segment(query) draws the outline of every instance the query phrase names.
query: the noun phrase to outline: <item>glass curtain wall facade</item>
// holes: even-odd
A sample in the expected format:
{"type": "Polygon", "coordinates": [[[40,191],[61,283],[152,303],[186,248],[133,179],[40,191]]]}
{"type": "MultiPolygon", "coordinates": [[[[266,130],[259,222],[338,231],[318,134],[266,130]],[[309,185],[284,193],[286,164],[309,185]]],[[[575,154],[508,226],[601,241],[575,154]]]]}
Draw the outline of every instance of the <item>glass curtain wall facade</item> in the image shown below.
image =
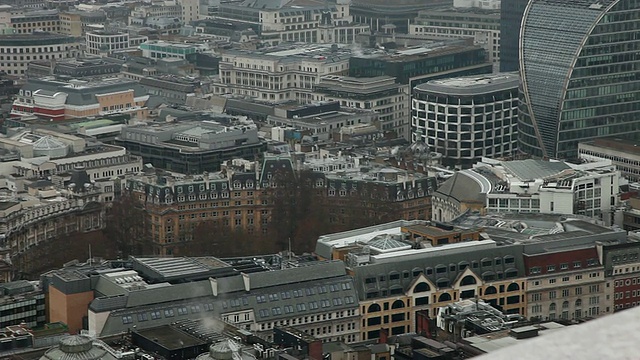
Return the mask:
{"type": "Polygon", "coordinates": [[[600,137],[629,135],[640,133],[640,0],[610,0],[597,3],[591,0],[532,0],[526,8],[523,18],[520,40],[520,66],[521,84],[519,114],[519,150],[534,156],[570,159],[577,157],[579,142],[600,137]]]}
{"type": "Polygon", "coordinates": [[[506,0],[501,2],[500,21],[500,72],[506,72],[517,71],[519,66],[519,50],[518,52],[520,28],[523,14],[529,0],[506,0]]]}

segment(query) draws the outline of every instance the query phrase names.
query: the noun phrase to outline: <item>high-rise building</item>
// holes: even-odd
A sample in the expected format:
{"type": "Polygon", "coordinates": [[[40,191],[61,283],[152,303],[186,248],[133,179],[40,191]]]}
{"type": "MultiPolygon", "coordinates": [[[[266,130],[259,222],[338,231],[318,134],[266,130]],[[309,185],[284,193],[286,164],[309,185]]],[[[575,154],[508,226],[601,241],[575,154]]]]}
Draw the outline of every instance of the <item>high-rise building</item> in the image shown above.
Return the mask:
{"type": "Polygon", "coordinates": [[[637,50],[640,46],[637,30],[640,25],[640,7],[637,0],[608,0],[597,3],[590,1],[532,0],[524,11],[520,41],[521,103],[519,109],[519,151],[536,156],[555,158],[577,158],[579,141],[614,135],[640,134],[640,118],[637,114],[640,109],[640,54],[637,50]]]}
{"type": "Polygon", "coordinates": [[[509,0],[501,2],[500,19],[500,72],[506,72],[517,71],[519,66],[518,61],[519,55],[519,40],[520,28],[523,14],[529,0],[509,0]]]}

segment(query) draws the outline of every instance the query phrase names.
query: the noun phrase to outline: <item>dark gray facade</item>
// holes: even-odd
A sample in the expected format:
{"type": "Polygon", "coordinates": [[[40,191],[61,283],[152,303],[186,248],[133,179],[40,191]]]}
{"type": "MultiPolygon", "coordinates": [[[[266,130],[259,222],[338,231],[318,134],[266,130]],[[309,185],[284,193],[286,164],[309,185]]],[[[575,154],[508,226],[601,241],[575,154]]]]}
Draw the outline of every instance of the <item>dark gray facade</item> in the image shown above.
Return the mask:
{"type": "Polygon", "coordinates": [[[506,0],[501,2],[500,25],[501,38],[500,39],[500,72],[506,72],[517,71],[519,67],[519,37],[523,13],[528,3],[528,0],[506,0]]]}

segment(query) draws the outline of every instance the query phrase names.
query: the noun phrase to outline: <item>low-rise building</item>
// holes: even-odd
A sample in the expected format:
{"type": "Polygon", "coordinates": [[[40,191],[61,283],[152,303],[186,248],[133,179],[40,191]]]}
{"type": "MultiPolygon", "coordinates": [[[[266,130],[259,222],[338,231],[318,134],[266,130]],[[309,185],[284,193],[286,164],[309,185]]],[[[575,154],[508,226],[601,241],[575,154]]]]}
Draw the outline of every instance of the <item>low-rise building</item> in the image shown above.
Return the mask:
{"type": "Polygon", "coordinates": [[[385,76],[366,78],[356,78],[344,76],[327,75],[321,78],[318,84],[314,87],[315,99],[321,101],[337,101],[343,107],[375,111],[378,115],[379,128],[383,131],[394,131],[398,136],[409,140],[409,110],[406,105],[409,97],[409,86],[396,83],[393,77],[385,76]]]}
{"type": "Polygon", "coordinates": [[[445,9],[422,10],[409,26],[409,34],[414,35],[431,35],[439,37],[456,38],[472,38],[475,45],[482,46],[486,51],[491,62],[497,65],[500,60],[500,9],[458,8],[445,9]]]}
{"type": "Polygon", "coordinates": [[[69,11],[64,11],[59,14],[60,22],[60,33],[70,35],[76,37],[84,37],[86,32],[90,27],[92,25],[104,25],[107,20],[107,16],[105,12],[101,10],[93,11],[87,11],[67,10],[69,11]]]}
{"type": "Polygon", "coordinates": [[[380,115],[370,110],[360,110],[341,107],[338,102],[333,102],[325,105],[335,105],[326,107],[319,104],[316,106],[292,106],[292,111],[287,111],[286,106],[276,109],[275,114],[267,116],[266,123],[278,127],[292,127],[304,131],[308,131],[311,135],[319,140],[328,140],[332,138],[333,133],[340,131],[341,127],[362,124],[377,124],[380,115]]]}
{"type": "Polygon", "coordinates": [[[256,51],[231,50],[225,51],[219,64],[219,82],[213,83],[213,93],[218,94],[230,94],[243,96],[266,102],[283,102],[295,100],[301,103],[308,103],[314,100],[313,89],[319,83],[322,76],[332,74],[344,74],[348,71],[351,52],[348,48],[342,47],[336,44],[318,44],[311,45],[279,47],[256,51]]]}
{"type": "Polygon", "coordinates": [[[441,185],[441,190],[437,190],[433,200],[435,220],[449,222],[469,209],[462,197],[470,197],[478,206],[473,210],[496,212],[547,213],[585,215],[608,224],[613,224],[613,212],[619,201],[619,188],[620,174],[610,162],[588,163],[579,165],[563,162],[536,160],[531,159],[503,161],[484,158],[482,162],[475,165],[473,169],[460,171],[441,185]]]}
{"type": "Polygon", "coordinates": [[[131,10],[131,13],[129,17],[129,21],[135,21],[135,19],[143,18],[164,17],[176,17],[180,18],[182,14],[181,6],[178,2],[174,1],[161,1],[159,2],[155,2],[151,4],[141,5],[136,6],[134,10],[131,10]]]}
{"type": "Polygon", "coordinates": [[[116,144],[123,146],[131,153],[142,157],[145,163],[149,163],[156,167],[185,174],[201,174],[206,171],[216,171],[220,170],[222,162],[236,158],[243,158],[252,159],[266,149],[265,143],[259,139],[256,126],[252,122],[245,120],[223,115],[201,118],[208,121],[192,121],[172,123],[155,123],[132,126],[123,129],[120,137],[116,139],[116,144]]]}
{"type": "Polygon", "coordinates": [[[13,103],[11,115],[15,117],[28,116],[37,116],[54,120],[60,120],[78,118],[85,118],[91,116],[103,116],[113,114],[126,114],[143,119],[148,115],[147,103],[149,96],[142,86],[136,82],[128,79],[114,78],[110,79],[70,80],[66,81],[48,77],[37,79],[29,79],[20,91],[13,103]]]}
{"type": "Polygon", "coordinates": [[[228,20],[241,21],[256,28],[260,40],[272,46],[288,42],[295,42],[329,44],[354,44],[357,35],[369,31],[369,25],[362,23],[355,23],[350,13],[350,5],[348,1],[340,0],[323,4],[308,3],[303,1],[293,0],[294,1],[257,3],[247,2],[238,3],[232,2],[220,4],[216,18],[223,22],[228,20]]]}
{"type": "Polygon", "coordinates": [[[11,9],[8,11],[0,11],[0,17],[5,19],[8,17],[10,20],[10,26],[14,29],[16,34],[30,34],[34,32],[44,32],[59,33],[61,29],[58,10],[36,10],[26,8],[28,9],[11,9]]]}
{"type": "Polygon", "coordinates": [[[158,40],[149,40],[139,45],[139,47],[142,51],[142,56],[147,58],[158,59],[170,57],[186,59],[188,55],[207,51],[208,47],[203,44],[190,44],[175,42],[170,42],[158,40]]]}
{"type": "Polygon", "coordinates": [[[4,202],[0,219],[0,244],[9,249],[12,260],[16,265],[16,271],[25,272],[31,269],[32,265],[39,261],[37,252],[33,253],[32,248],[39,244],[50,240],[56,237],[67,236],[73,233],[84,233],[102,229],[104,225],[104,208],[102,202],[102,189],[90,180],[86,172],[81,169],[75,169],[69,175],[69,179],[62,188],[49,181],[41,180],[22,182],[27,191],[21,190],[20,196],[4,202]]]}
{"type": "Polygon", "coordinates": [[[24,34],[4,35],[0,37],[0,67],[9,75],[20,76],[24,76],[27,70],[29,63],[40,60],[48,60],[52,61],[60,59],[73,58],[80,52],[81,41],[77,38],[67,35],[37,32],[24,34]]]}
{"type": "Polygon", "coordinates": [[[76,79],[104,77],[110,75],[115,77],[119,75],[122,67],[122,61],[111,58],[69,58],[53,61],[33,61],[28,64],[26,75],[29,78],[38,78],[50,76],[68,77],[76,79]]]}
{"type": "Polygon", "coordinates": [[[602,255],[604,266],[605,275],[608,281],[607,285],[608,295],[614,298],[614,311],[618,311],[638,306],[640,306],[640,262],[639,258],[640,252],[640,242],[635,241],[623,244],[614,244],[603,246],[602,255]]]}
{"type": "Polygon", "coordinates": [[[43,326],[46,322],[45,305],[45,294],[40,288],[33,283],[25,280],[19,280],[19,281],[0,283],[0,320],[4,326],[8,326],[24,324],[30,328],[35,328],[43,326]]]}
{"type": "Polygon", "coordinates": [[[49,293],[51,306],[61,313],[55,317],[67,320],[71,330],[81,326],[82,316],[88,316],[88,329],[100,336],[119,334],[133,329],[142,330],[186,320],[196,320],[208,315],[241,329],[248,330],[268,341],[273,341],[273,329],[280,326],[294,326],[325,341],[340,339],[359,340],[359,309],[353,280],[346,272],[343,262],[310,263],[292,268],[271,267],[247,258],[240,269],[223,260],[211,257],[193,258],[131,258],[131,269],[117,268],[106,271],[97,277],[70,267],[49,273],[49,293]],[[78,304],[72,313],[69,305],[73,303],[78,304]]]}
{"type": "Polygon", "coordinates": [[[602,138],[578,143],[578,151],[580,159],[591,162],[611,161],[621,173],[626,178],[634,182],[640,182],[640,154],[638,150],[639,142],[618,138],[602,138]]]}
{"type": "Polygon", "coordinates": [[[85,37],[86,45],[86,52],[92,55],[107,56],[115,53],[119,53],[134,50],[138,48],[138,46],[148,40],[148,37],[140,35],[138,36],[132,35],[128,32],[97,30],[92,30],[90,31],[86,31],[85,37]]]}
{"type": "Polygon", "coordinates": [[[350,76],[359,78],[364,77],[390,76],[395,78],[398,83],[408,85],[411,89],[420,84],[431,80],[454,77],[487,74],[492,72],[493,65],[489,62],[484,48],[473,45],[469,40],[453,40],[441,42],[430,42],[422,45],[407,47],[389,51],[376,49],[372,50],[363,50],[361,54],[350,57],[348,69],[350,76]]]}
{"type": "Polygon", "coordinates": [[[344,259],[348,269],[355,276],[362,312],[361,339],[366,340],[379,338],[388,330],[390,335],[430,330],[423,328],[422,317],[432,320],[438,319],[442,308],[461,300],[478,298],[508,314],[519,315],[526,318],[544,320],[563,318],[575,320],[602,315],[613,311],[614,300],[601,258],[605,247],[628,243],[626,233],[603,227],[578,219],[563,219],[559,216],[488,216],[468,215],[457,220],[453,225],[457,228],[474,229],[483,235],[478,239],[438,245],[411,234],[407,229],[417,226],[430,226],[425,221],[400,221],[319,237],[315,252],[321,259],[344,259]]]}

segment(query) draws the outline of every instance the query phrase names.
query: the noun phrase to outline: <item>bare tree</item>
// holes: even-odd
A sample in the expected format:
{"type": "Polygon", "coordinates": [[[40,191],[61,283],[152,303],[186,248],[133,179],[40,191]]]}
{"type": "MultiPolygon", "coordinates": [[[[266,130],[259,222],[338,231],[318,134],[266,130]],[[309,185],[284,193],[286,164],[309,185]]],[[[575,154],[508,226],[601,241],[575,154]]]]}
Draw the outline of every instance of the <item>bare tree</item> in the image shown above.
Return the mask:
{"type": "Polygon", "coordinates": [[[112,241],[119,254],[123,259],[131,255],[141,255],[150,251],[151,242],[148,215],[142,203],[129,193],[123,193],[111,206],[107,211],[107,221],[104,232],[108,239],[112,241]]]}

